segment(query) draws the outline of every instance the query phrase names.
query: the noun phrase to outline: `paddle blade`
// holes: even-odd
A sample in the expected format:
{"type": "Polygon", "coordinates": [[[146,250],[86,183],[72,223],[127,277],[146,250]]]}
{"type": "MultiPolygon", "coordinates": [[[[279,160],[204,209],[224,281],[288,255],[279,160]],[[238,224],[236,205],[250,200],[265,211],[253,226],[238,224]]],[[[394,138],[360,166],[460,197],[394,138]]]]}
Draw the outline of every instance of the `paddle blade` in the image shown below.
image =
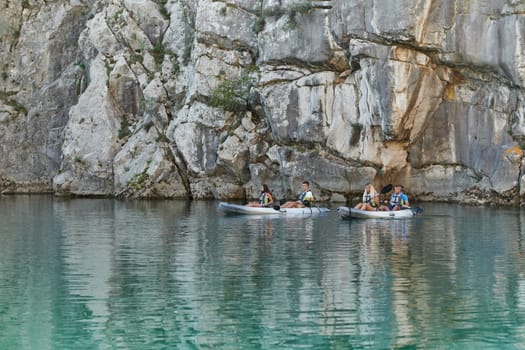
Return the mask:
{"type": "Polygon", "coordinates": [[[393,185],[391,184],[389,184],[387,185],[381,189],[380,194],[384,194],[389,192],[393,189],[393,185]]]}
{"type": "Polygon", "coordinates": [[[416,208],[410,208],[414,214],[422,214],[424,212],[424,208],[418,207],[414,207],[416,208]]]}
{"type": "Polygon", "coordinates": [[[274,210],[279,211],[280,210],[280,206],[278,205],[274,205],[273,208],[274,210]]]}

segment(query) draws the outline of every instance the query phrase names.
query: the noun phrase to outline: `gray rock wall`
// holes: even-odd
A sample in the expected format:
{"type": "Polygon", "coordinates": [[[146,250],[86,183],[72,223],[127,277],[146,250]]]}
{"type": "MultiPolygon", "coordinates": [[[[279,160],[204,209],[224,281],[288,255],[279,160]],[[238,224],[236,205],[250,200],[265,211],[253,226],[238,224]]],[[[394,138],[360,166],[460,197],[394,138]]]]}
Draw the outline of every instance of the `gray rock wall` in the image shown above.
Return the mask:
{"type": "Polygon", "coordinates": [[[82,0],[60,1],[12,0],[0,14],[1,57],[0,96],[0,190],[4,192],[53,192],[59,195],[96,195],[141,198],[206,198],[239,199],[256,197],[261,183],[267,183],[278,199],[295,198],[303,180],[309,180],[319,200],[348,201],[360,193],[365,182],[372,181],[377,187],[394,182],[404,183],[411,198],[476,203],[518,204],[524,200],[523,151],[525,147],[524,78],[524,2],[509,0],[488,1],[290,0],[82,0]]]}

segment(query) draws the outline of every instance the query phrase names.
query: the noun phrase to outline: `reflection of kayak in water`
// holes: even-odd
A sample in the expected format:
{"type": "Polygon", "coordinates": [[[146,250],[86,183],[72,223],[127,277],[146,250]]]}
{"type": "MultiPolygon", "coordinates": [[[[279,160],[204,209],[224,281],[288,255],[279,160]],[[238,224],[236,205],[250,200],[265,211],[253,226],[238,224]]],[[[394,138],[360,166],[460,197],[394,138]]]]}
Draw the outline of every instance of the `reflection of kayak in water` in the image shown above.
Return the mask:
{"type": "Polygon", "coordinates": [[[388,219],[407,218],[412,217],[423,212],[423,208],[409,208],[401,210],[395,211],[369,211],[361,210],[353,208],[345,207],[339,207],[337,210],[342,219],[355,218],[365,218],[388,219]]]}
{"type": "Polygon", "coordinates": [[[224,202],[219,202],[218,208],[224,212],[230,214],[257,215],[270,215],[274,214],[289,215],[308,215],[324,213],[331,211],[327,208],[312,207],[296,208],[280,208],[279,206],[267,207],[252,207],[241,205],[228,203],[224,202]]]}

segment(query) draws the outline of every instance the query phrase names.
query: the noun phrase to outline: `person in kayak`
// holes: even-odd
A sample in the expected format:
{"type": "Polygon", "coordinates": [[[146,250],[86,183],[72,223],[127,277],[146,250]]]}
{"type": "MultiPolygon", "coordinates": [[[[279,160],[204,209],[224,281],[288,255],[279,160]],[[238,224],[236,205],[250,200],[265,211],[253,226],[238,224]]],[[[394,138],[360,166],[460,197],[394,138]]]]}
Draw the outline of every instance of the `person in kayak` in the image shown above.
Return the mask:
{"type": "Polygon", "coordinates": [[[253,207],[270,207],[273,205],[274,201],[273,196],[271,192],[266,184],[262,184],[261,191],[258,202],[251,202],[247,204],[246,205],[246,206],[253,207]]]}
{"type": "Polygon", "coordinates": [[[407,195],[402,191],[404,190],[403,186],[398,184],[394,188],[394,193],[390,196],[389,205],[388,207],[384,205],[380,206],[378,210],[385,211],[395,211],[403,209],[410,208],[409,201],[407,195]]]}
{"type": "Polygon", "coordinates": [[[314,200],[314,197],[310,189],[308,181],[304,181],[302,184],[302,192],[299,196],[299,199],[296,201],[289,201],[280,206],[282,208],[297,208],[310,207],[314,200]]]}
{"type": "Polygon", "coordinates": [[[362,198],[362,202],[357,204],[354,208],[356,209],[370,211],[376,211],[378,207],[379,199],[378,201],[379,195],[375,189],[370,183],[366,183],[365,186],[364,192],[362,198]]]}

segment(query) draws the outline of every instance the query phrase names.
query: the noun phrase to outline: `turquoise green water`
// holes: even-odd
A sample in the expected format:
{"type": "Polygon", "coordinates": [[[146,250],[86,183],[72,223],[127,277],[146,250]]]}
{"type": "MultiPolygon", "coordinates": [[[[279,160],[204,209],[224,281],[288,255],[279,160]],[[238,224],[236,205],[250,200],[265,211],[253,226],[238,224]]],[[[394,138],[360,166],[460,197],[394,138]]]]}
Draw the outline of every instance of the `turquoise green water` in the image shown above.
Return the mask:
{"type": "Polygon", "coordinates": [[[399,221],[341,221],[334,210],[329,215],[311,218],[253,218],[224,216],[216,211],[216,202],[139,201],[125,202],[101,199],[64,200],[46,196],[0,197],[0,349],[456,349],[525,349],[525,216],[520,209],[464,207],[440,204],[427,204],[423,217],[399,221]]]}

